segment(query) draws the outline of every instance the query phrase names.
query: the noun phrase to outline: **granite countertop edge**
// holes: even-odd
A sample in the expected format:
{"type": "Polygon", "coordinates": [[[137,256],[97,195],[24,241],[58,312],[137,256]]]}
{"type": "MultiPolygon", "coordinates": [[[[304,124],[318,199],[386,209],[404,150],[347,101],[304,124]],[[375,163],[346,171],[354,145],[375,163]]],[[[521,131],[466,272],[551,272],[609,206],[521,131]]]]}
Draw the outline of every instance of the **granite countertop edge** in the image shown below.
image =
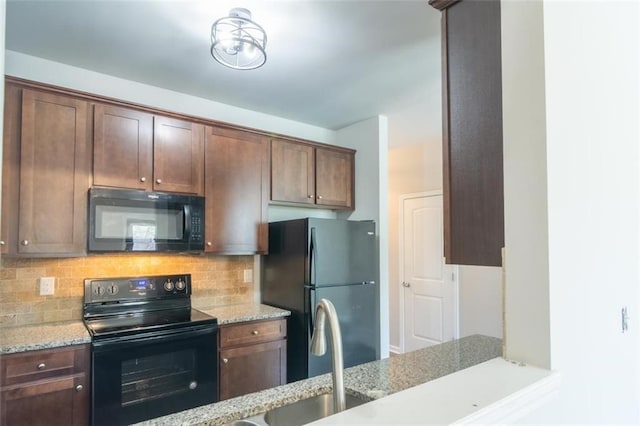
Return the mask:
{"type": "MultiPolygon", "coordinates": [[[[0,327],[0,355],[17,353],[36,350],[49,349],[91,342],[91,337],[82,320],[72,320],[74,321],[53,322],[40,324],[0,327]]],[[[282,318],[289,316],[290,311],[266,305],[254,303],[207,307],[203,308],[199,307],[196,309],[218,318],[218,324],[222,325],[249,321],[282,318]]]]}
{"type": "MultiPolygon", "coordinates": [[[[345,369],[344,374],[346,393],[367,401],[378,399],[383,397],[476,365],[502,355],[502,339],[479,335],[474,335],[457,340],[345,369]]],[[[271,409],[332,391],[331,373],[287,384],[270,389],[199,407],[142,422],[136,426],[171,426],[175,425],[203,426],[222,425],[238,420],[258,415],[271,409]]]]}

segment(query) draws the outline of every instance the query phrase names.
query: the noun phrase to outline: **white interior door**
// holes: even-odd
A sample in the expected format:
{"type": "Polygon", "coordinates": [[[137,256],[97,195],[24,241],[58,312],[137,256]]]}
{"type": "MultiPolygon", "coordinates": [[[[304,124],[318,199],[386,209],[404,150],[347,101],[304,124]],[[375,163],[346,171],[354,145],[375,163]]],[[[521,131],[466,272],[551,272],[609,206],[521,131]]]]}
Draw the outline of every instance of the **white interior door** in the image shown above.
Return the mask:
{"type": "Polygon", "coordinates": [[[451,340],[457,336],[457,285],[454,267],[444,263],[443,242],[443,198],[441,194],[415,197],[411,196],[403,197],[402,204],[401,279],[403,297],[404,351],[410,351],[451,340]]]}

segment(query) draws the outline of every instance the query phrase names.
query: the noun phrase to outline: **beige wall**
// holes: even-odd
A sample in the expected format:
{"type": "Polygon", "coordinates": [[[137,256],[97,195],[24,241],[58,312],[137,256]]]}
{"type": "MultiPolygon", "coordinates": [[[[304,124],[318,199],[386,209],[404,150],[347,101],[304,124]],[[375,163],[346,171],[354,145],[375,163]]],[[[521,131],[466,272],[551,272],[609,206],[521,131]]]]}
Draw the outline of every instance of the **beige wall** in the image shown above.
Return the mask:
{"type": "Polygon", "coordinates": [[[389,247],[389,305],[390,327],[390,346],[396,350],[400,344],[400,327],[399,317],[400,295],[399,242],[399,211],[400,195],[442,189],[442,169],[441,142],[438,140],[428,143],[394,148],[389,150],[388,163],[389,176],[388,181],[389,247]]]}
{"type": "Polygon", "coordinates": [[[503,338],[502,299],[502,268],[498,267],[466,266],[459,266],[459,317],[460,337],[476,334],[481,334],[499,338],[503,338]]]}

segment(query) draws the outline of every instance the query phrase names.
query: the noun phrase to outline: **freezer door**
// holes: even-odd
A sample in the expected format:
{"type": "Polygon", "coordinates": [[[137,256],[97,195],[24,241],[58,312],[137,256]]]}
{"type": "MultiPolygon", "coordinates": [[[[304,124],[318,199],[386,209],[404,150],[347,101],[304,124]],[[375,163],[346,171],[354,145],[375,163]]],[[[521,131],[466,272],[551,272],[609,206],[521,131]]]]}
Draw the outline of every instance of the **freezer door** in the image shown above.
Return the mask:
{"type": "MultiPolygon", "coordinates": [[[[334,304],[339,320],[342,337],[344,364],[345,368],[371,361],[376,360],[376,349],[378,341],[376,322],[376,285],[350,285],[346,286],[309,288],[310,309],[312,317],[310,325],[310,336],[313,330],[315,307],[320,299],[324,298],[329,300],[334,304]]],[[[327,352],[320,357],[309,354],[308,363],[309,368],[308,377],[324,374],[331,371],[330,329],[326,323],[327,352]]]]}
{"type": "Polygon", "coordinates": [[[309,219],[309,252],[311,262],[309,284],[316,286],[369,283],[377,281],[377,257],[375,229],[375,223],[370,221],[363,222],[331,219],[309,219]]]}

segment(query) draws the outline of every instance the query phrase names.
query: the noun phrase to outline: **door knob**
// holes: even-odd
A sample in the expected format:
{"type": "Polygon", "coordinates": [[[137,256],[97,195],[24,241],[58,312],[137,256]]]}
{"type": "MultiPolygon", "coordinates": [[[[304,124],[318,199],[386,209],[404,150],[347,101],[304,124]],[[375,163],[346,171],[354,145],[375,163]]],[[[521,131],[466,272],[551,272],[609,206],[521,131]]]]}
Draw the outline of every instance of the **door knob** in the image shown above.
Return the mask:
{"type": "Polygon", "coordinates": [[[408,282],[404,282],[402,283],[403,287],[408,288],[412,285],[408,282]]]}

